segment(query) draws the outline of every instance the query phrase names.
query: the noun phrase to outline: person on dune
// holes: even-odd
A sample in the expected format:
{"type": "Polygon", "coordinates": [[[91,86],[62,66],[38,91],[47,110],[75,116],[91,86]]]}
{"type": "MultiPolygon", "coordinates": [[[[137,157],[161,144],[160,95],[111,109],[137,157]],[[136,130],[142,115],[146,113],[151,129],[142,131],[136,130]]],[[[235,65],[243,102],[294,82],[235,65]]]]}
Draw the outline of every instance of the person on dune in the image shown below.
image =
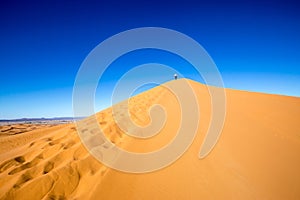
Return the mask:
{"type": "Polygon", "coordinates": [[[177,80],[177,74],[175,72],[174,77],[174,79],[177,80]]]}

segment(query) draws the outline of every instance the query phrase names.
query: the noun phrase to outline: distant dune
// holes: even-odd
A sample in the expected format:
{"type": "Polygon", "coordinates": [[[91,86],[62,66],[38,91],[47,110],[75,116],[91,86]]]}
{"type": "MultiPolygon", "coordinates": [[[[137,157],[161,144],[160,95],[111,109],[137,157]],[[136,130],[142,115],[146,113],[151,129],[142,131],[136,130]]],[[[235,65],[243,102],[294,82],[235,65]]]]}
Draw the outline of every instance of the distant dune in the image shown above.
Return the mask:
{"type": "MultiPolygon", "coordinates": [[[[75,124],[64,124],[47,127],[42,126],[31,129],[20,134],[14,134],[10,132],[23,125],[13,125],[11,129],[1,127],[1,131],[5,130],[6,134],[0,137],[0,199],[106,199],[126,199],[131,200],[150,199],[196,199],[300,199],[300,98],[241,91],[226,89],[227,101],[227,113],[223,131],[219,141],[211,153],[203,159],[198,158],[199,151],[210,123],[211,115],[210,97],[206,86],[193,81],[189,81],[197,95],[201,113],[199,126],[196,138],[189,149],[181,158],[171,165],[158,171],[144,174],[123,173],[106,167],[91,156],[83,146],[77,134],[75,124]]],[[[167,144],[174,136],[180,124],[180,115],[175,97],[165,87],[159,86],[129,99],[129,111],[136,124],[145,125],[149,123],[148,109],[155,104],[163,105],[168,116],[166,123],[160,133],[148,139],[139,139],[128,136],[117,127],[112,117],[112,108],[107,109],[96,114],[99,124],[111,142],[129,151],[140,152],[153,151],[167,144]]],[[[183,79],[166,83],[180,89],[183,79]]],[[[92,118],[87,118],[82,121],[88,125],[92,118]]]]}
{"type": "Polygon", "coordinates": [[[31,118],[13,119],[1,119],[0,122],[0,126],[4,125],[21,124],[57,124],[70,123],[84,118],[82,117],[78,118],[68,117],[57,117],[55,118],[31,118]]]}

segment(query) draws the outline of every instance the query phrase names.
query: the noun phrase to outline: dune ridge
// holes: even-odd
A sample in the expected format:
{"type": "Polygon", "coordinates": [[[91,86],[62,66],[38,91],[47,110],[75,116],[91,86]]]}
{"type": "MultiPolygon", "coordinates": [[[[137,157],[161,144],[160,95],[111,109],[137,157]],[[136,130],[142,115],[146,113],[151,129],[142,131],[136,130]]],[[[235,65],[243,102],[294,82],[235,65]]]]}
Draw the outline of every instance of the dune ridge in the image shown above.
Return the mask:
{"type": "MultiPolygon", "coordinates": [[[[65,124],[49,127],[42,127],[12,136],[6,128],[2,128],[7,134],[0,136],[0,199],[300,199],[300,155],[300,129],[299,125],[300,113],[300,98],[241,91],[226,89],[227,101],[227,114],[222,134],[219,141],[211,153],[205,159],[199,159],[198,154],[202,143],[209,126],[212,113],[211,108],[210,97],[207,86],[194,81],[188,80],[197,95],[201,115],[197,135],[191,146],[183,156],[171,165],[156,172],[141,174],[124,173],[108,168],[96,160],[85,148],[80,141],[74,124],[65,124]]],[[[163,147],[174,137],[180,121],[180,114],[175,96],[163,86],[159,86],[129,99],[129,112],[134,122],[142,126],[149,124],[151,120],[148,114],[149,108],[153,105],[158,104],[163,106],[168,116],[166,123],[158,134],[148,139],[141,139],[130,137],[119,128],[114,121],[111,107],[96,114],[96,118],[106,137],[117,146],[132,152],[149,152],[163,147]]],[[[122,101],[117,107],[117,115],[121,115],[128,110],[122,101]]],[[[91,117],[82,120],[90,131],[94,129],[91,117]]],[[[176,87],[180,87],[182,79],[165,83],[176,87]]]]}

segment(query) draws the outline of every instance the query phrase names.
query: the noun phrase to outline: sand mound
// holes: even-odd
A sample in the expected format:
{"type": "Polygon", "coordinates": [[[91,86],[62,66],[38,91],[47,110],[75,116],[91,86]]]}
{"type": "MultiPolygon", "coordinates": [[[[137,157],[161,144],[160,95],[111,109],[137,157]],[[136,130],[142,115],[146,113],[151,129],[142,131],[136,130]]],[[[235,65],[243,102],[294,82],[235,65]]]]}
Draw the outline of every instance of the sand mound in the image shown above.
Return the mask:
{"type": "MultiPolygon", "coordinates": [[[[120,172],[106,167],[91,156],[81,143],[74,124],[67,124],[50,127],[40,127],[35,129],[26,124],[26,131],[16,134],[14,127],[1,127],[0,148],[0,199],[128,199],[300,199],[300,155],[300,128],[299,124],[300,114],[300,98],[230,90],[226,90],[227,96],[227,115],[223,131],[219,142],[210,154],[202,160],[198,159],[199,151],[209,125],[211,116],[210,97],[206,86],[190,80],[190,83],[197,94],[201,115],[197,136],[188,151],[175,163],[159,171],[145,174],[133,174],[120,172]]],[[[130,99],[129,108],[131,116],[137,124],[144,125],[151,121],[147,111],[153,104],[161,104],[169,115],[165,125],[158,134],[148,139],[139,139],[128,136],[116,125],[112,117],[112,108],[105,110],[96,115],[97,119],[105,134],[110,141],[126,150],[136,152],[147,152],[160,148],[165,145],[174,137],[174,133],[179,126],[180,119],[177,107],[179,103],[173,100],[174,96],[163,87],[159,86],[130,99]]],[[[182,79],[168,83],[175,87],[180,87],[182,79]]],[[[126,109],[121,102],[119,116],[126,109]]],[[[82,121],[89,126],[91,119],[87,118],[82,121]]]]}
{"type": "Polygon", "coordinates": [[[46,127],[51,127],[55,125],[53,124],[11,124],[9,125],[4,125],[0,126],[0,137],[6,136],[9,135],[14,135],[27,132],[38,129],[46,127]]]}

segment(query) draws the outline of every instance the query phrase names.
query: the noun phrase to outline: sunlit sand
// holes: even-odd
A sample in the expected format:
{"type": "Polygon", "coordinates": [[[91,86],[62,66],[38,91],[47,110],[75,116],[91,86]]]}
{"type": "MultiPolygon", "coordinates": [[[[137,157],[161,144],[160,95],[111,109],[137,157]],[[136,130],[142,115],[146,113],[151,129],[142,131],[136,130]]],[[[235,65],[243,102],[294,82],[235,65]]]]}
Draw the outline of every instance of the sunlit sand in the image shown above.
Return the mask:
{"type": "MultiPolygon", "coordinates": [[[[211,114],[211,108],[210,97],[207,86],[193,81],[189,81],[197,95],[200,112],[200,120],[196,137],[190,148],[176,162],[165,168],[151,173],[139,174],[125,173],[108,168],[95,159],[83,146],[77,134],[75,124],[63,124],[54,126],[20,125],[5,126],[1,127],[0,144],[0,199],[126,199],[130,200],[135,199],[250,199],[300,199],[300,128],[299,124],[300,114],[300,98],[226,89],[227,103],[226,119],[220,139],[215,147],[208,156],[203,159],[198,158],[199,151],[210,124],[211,114]]],[[[153,104],[158,104],[164,107],[167,115],[167,120],[165,125],[157,135],[147,139],[140,139],[131,137],[125,134],[114,122],[111,108],[107,109],[96,114],[99,125],[103,128],[105,134],[111,142],[128,151],[137,152],[145,152],[154,151],[169,143],[175,135],[180,123],[180,111],[175,96],[164,87],[159,86],[129,99],[129,111],[133,121],[142,126],[149,124],[151,120],[148,114],[149,109],[153,104]]],[[[166,83],[176,87],[180,87],[182,79],[166,83]]],[[[120,113],[124,112],[123,107],[120,103],[120,113]]],[[[89,118],[82,120],[88,124],[89,118]]]]}

